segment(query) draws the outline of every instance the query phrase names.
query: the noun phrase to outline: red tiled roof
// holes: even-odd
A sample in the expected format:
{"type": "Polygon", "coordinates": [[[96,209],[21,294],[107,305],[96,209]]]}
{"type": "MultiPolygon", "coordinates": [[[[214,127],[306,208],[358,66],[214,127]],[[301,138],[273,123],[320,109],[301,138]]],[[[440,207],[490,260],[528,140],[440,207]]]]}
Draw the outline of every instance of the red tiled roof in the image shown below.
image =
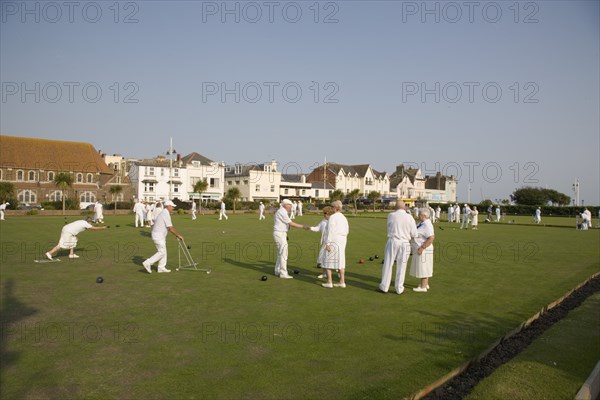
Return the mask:
{"type": "Polygon", "coordinates": [[[0,140],[0,166],[7,167],[29,169],[38,169],[62,172],[87,172],[113,175],[113,171],[105,164],[100,155],[92,145],[88,143],[7,136],[1,135],[0,140]]]}

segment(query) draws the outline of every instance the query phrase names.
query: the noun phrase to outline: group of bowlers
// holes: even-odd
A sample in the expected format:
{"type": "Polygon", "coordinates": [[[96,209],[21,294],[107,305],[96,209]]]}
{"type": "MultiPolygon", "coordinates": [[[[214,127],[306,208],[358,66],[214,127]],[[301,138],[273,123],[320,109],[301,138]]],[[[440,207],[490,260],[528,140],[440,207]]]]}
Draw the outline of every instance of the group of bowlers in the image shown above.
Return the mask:
{"type": "MultiPolygon", "coordinates": [[[[412,290],[425,293],[429,288],[428,280],[432,276],[433,264],[433,246],[434,234],[433,225],[429,219],[430,215],[430,208],[422,208],[418,213],[419,222],[418,226],[411,214],[406,212],[406,205],[400,200],[396,205],[396,211],[389,214],[387,221],[387,231],[388,241],[386,245],[382,271],[382,279],[377,291],[387,293],[391,283],[392,270],[394,262],[398,263],[395,278],[395,291],[399,294],[404,293],[404,280],[408,259],[412,252],[411,275],[421,279],[421,284],[412,290]]],[[[294,279],[287,271],[288,249],[287,233],[290,228],[297,228],[321,233],[321,246],[318,257],[317,263],[326,272],[318,277],[328,280],[321,285],[326,288],[345,288],[346,246],[349,229],[348,221],[342,212],[342,202],[336,201],[323,209],[323,220],[316,226],[309,226],[296,223],[291,219],[293,202],[285,198],[274,215],[273,236],[277,251],[277,259],[274,272],[276,276],[282,279],[294,279]],[[333,283],[333,271],[338,273],[339,283],[333,283]]],[[[152,222],[151,236],[156,248],[156,253],[142,263],[148,273],[152,273],[152,265],[157,264],[157,273],[168,273],[166,240],[169,232],[179,240],[185,240],[172,224],[171,215],[176,206],[172,201],[168,200],[151,212],[159,210],[152,222]]],[[[79,258],[74,252],[78,234],[86,230],[105,230],[107,226],[92,226],[92,217],[76,221],[65,225],[62,229],[59,243],[44,255],[51,261],[60,249],[70,249],[69,259],[79,258]]],[[[138,222],[138,208],[136,212],[136,222],[138,222]]]]}

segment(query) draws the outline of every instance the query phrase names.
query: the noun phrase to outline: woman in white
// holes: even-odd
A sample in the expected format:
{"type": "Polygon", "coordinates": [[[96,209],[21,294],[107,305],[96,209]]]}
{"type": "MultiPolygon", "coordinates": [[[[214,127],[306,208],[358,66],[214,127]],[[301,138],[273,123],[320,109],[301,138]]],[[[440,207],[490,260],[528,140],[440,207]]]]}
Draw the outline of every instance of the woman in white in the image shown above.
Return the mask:
{"type": "Polygon", "coordinates": [[[474,206],[472,212],[471,211],[472,219],[472,229],[474,230],[478,230],[478,215],[479,213],[476,206],[474,206]]]}
{"type": "Polygon", "coordinates": [[[191,210],[192,220],[196,220],[197,218],[196,214],[197,212],[197,207],[195,202],[196,201],[192,199],[192,206],[191,210]]]}
{"type": "Polygon", "coordinates": [[[420,285],[412,290],[416,292],[426,292],[429,288],[428,282],[433,273],[433,252],[434,230],[433,225],[429,219],[429,210],[424,209],[419,212],[419,218],[420,222],[417,226],[417,235],[412,243],[413,249],[410,272],[410,275],[421,279],[420,285]]]}
{"type": "Polygon", "coordinates": [[[95,222],[100,223],[104,223],[103,219],[103,205],[98,201],[97,200],[94,206],[95,216],[95,222]]]}
{"type": "Polygon", "coordinates": [[[328,283],[323,283],[322,286],[328,288],[338,287],[345,288],[345,251],[349,229],[348,221],[341,212],[342,208],[342,204],[340,200],[332,202],[334,212],[329,219],[325,244],[326,254],[322,267],[326,270],[328,283]],[[339,270],[340,274],[340,283],[334,285],[332,282],[332,270],[339,270]]]}
{"type": "Polygon", "coordinates": [[[220,209],[219,220],[222,220],[223,216],[226,220],[228,220],[228,216],[226,214],[226,204],[225,206],[224,200],[222,200],[220,205],[220,209]]]}
{"type": "MultiPolygon", "coordinates": [[[[330,217],[334,212],[333,208],[329,206],[323,207],[323,214],[324,218],[318,225],[310,228],[311,231],[316,232],[321,232],[320,249],[317,260],[317,267],[321,267],[325,262],[326,252],[327,254],[325,240],[327,233],[328,221],[330,217]]],[[[322,274],[318,275],[319,279],[326,277],[326,274],[322,274]]]]}
{"type": "Polygon", "coordinates": [[[264,215],[265,206],[264,205],[262,202],[260,202],[259,207],[259,221],[265,219],[267,218],[264,215]]]}

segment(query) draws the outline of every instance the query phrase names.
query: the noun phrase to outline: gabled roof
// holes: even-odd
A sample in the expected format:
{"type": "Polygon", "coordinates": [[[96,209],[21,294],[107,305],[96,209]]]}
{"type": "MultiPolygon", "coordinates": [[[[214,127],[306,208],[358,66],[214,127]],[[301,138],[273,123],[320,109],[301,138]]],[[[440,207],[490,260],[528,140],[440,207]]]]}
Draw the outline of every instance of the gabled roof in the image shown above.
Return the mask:
{"type": "MultiPolygon", "coordinates": [[[[322,182],[313,182],[312,181],[311,186],[313,189],[323,189],[324,187],[324,183],[322,182]]],[[[335,190],[335,186],[327,182],[325,186],[326,189],[329,190],[335,190]]]]}
{"type": "Polygon", "coordinates": [[[282,183],[285,182],[302,183],[302,174],[283,174],[282,173],[281,178],[282,183]]]}
{"type": "Polygon", "coordinates": [[[183,157],[182,157],[181,161],[185,164],[190,164],[194,161],[200,162],[203,165],[211,165],[214,161],[209,159],[206,157],[196,152],[193,152],[183,157]]]}
{"type": "Polygon", "coordinates": [[[108,174],[112,175],[113,171],[106,165],[97,150],[90,143],[18,137],[1,135],[0,140],[0,165],[14,168],[35,169],[63,172],[75,171],[108,174]]]}
{"type": "MultiPolygon", "coordinates": [[[[335,163],[327,163],[326,168],[327,166],[327,171],[328,170],[336,175],[342,170],[346,176],[350,175],[353,176],[364,177],[366,174],[371,164],[348,165],[335,163]]],[[[314,168],[314,170],[323,169],[323,165],[314,168]]]]}
{"type": "MultiPolygon", "coordinates": [[[[262,164],[255,164],[233,165],[227,165],[225,172],[225,176],[229,177],[249,175],[249,171],[264,171],[266,165],[272,165],[270,164],[264,163],[262,164]],[[236,167],[241,167],[241,172],[236,173],[236,167]],[[229,171],[226,169],[229,168],[229,171]]],[[[274,173],[278,171],[272,171],[269,173],[274,173]]]]}

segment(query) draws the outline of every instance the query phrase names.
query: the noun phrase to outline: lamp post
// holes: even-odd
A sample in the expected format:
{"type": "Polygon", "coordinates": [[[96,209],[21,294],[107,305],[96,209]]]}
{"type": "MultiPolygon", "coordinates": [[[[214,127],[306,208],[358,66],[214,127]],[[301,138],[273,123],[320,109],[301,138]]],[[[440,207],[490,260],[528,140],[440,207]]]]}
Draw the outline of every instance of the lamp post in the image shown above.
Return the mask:
{"type": "Polygon", "coordinates": [[[172,200],[172,189],[173,181],[172,170],[172,166],[173,156],[177,154],[176,150],[173,148],[173,144],[172,137],[170,139],[170,146],[166,153],[166,154],[169,158],[169,189],[168,200],[172,200]]]}
{"type": "Polygon", "coordinates": [[[575,206],[577,206],[579,205],[579,201],[580,185],[578,178],[577,178],[575,182],[572,186],[575,196],[575,206]]]}

